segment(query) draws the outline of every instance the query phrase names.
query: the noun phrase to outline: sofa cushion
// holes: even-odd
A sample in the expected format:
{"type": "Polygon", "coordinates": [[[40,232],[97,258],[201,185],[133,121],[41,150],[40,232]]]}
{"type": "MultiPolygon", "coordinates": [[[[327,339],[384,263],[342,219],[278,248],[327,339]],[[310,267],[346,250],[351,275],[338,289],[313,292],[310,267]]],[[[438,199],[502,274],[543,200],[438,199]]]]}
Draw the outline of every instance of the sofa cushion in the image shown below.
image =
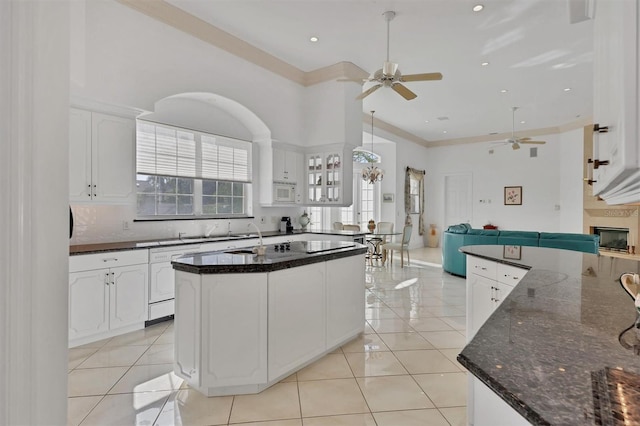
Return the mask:
{"type": "Polygon", "coordinates": [[[509,245],[532,246],[538,246],[539,233],[532,231],[500,231],[498,238],[498,245],[509,245]]]}
{"type": "Polygon", "coordinates": [[[579,251],[590,253],[598,254],[599,246],[599,236],[590,234],[555,233],[550,233],[540,232],[539,246],[542,247],[556,248],[579,251]]]}
{"type": "Polygon", "coordinates": [[[447,232],[458,234],[463,234],[467,233],[470,228],[468,228],[463,224],[460,224],[456,225],[452,225],[448,227],[447,232]]]}

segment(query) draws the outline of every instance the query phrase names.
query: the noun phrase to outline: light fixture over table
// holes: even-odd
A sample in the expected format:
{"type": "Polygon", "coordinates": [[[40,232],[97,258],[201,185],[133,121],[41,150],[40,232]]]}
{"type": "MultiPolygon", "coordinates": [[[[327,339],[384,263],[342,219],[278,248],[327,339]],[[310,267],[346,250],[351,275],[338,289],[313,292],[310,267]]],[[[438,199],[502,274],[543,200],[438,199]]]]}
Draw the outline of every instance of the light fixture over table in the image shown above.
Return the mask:
{"type": "MultiPolygon", "coordinates": [[[[384,176],[384,171],[373,164],[373,159],[374,158],[370,157],[368,166],[362,170],[362,176],[363,180],[371,184],[373,184],[378,181],[382,181],[384,176]]],[[[371,110],[371,152],[373,155],[373,137],[374,139],[373,130],[374,125],[373,116],[375,111],[371,110]]]]}

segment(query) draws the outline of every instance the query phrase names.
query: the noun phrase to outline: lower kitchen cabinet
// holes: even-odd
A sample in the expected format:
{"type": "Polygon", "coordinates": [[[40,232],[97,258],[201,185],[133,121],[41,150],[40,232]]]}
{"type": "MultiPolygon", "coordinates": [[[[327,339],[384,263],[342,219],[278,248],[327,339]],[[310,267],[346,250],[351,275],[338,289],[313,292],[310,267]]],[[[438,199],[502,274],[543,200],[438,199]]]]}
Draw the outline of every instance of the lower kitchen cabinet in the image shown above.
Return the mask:
{"type": "MultiPolygon", "coordinates": [[[[467,268],[466,286],[467,290],[467,342],[471,341],[480,328],[526,274],[527,269],[517,267],[473,256],[466,254],[467,268]]],[[[473,376],[469,374],[468,381],[467,416],[469,425],[486,426],[490,425],[503,426],[511,426],[528,425],[529,423],[489,388],[473,376]]]]}
{"type": "Polygon", "coordinates": [[[125,332],[143,328],[148,315],[148,252],[144,250],[133,254],[122,252],[116,254],[76,256],[71,257],[69,281],[69,342],[71,347],[113,336],[125,332]],[[124,264],[124,266],[114,266],[95,269],[88,269],[100,263],[107,264],[124,264]],[[144,261],[146,263],[128,264],[127,263],[144,261]]]}

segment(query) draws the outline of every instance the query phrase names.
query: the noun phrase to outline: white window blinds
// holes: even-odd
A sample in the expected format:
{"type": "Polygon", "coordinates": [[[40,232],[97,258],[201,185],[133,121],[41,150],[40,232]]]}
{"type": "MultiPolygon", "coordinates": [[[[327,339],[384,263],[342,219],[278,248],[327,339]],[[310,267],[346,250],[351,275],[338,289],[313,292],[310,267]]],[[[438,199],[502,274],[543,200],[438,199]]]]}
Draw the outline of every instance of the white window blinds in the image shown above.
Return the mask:
{"type": "Polygon", "coordinates": [[[250,142],[147,122],[138,119],[137,126],[136,151],[137,173],[141,174],[195,178],[210,179],[249,183],[252,179],[251,160],[251,150],[252,146],[250,142]]]}

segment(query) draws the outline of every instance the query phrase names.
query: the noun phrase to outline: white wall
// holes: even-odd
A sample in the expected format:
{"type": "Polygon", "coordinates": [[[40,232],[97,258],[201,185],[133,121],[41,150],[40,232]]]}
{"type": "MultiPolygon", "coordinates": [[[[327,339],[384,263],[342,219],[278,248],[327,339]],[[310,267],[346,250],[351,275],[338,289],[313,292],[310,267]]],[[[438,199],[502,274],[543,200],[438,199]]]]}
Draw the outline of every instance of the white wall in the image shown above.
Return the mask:
{"type": "Polygon", "coordinates": [[[490,143],[480,143],[428,149],[427,184],[427,215],[429,223],[436,223],[441,231],[444,220],[444,176],[449,173],[473,173],[472,204],[473,209],[471,223],[474,228],[478,228],[490,222],[501,229],[558,232],[580,232],[582,221],[582,204],[581,200],[582,184],[582,170],[580,164],[582,157],[582,129],[561,134],[546,135],[535,138],[547,141],[545,145],[538,146],[538,158],[529,158],[529,147],[523,144],[520,150],[513,150],[508,146],[493,147],[494,154],[489,154],[490,143]],[[523,186],[523,204],[519,206],[505,206],[503,202],[504,186],[523,186]]]}

